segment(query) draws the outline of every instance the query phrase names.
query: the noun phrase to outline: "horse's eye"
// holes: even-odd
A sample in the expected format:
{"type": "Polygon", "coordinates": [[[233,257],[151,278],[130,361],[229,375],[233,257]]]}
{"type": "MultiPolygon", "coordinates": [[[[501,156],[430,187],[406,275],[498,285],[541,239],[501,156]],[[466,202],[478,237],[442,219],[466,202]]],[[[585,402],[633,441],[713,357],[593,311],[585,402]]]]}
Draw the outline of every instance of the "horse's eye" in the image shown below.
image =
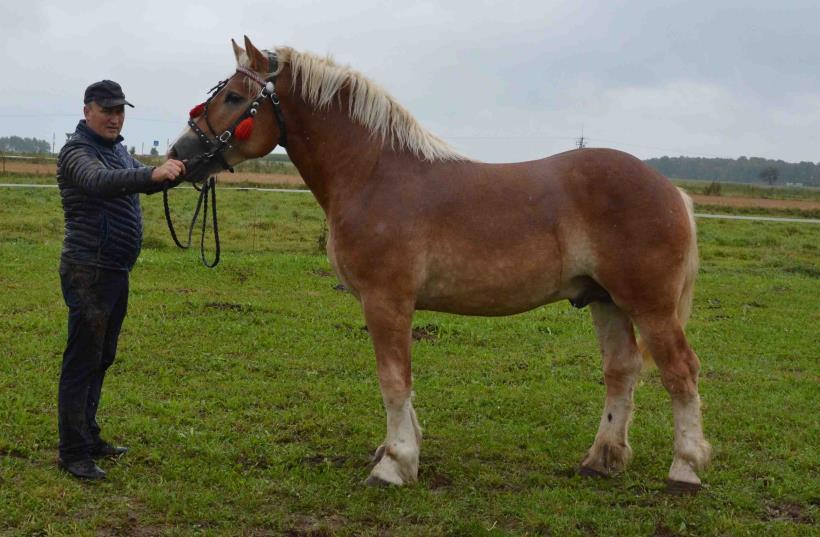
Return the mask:
{"type": "Polygon", "coordinates": [[[231,104],[235,104],[240,103],[244,100],[242,96],[234,92],[228,92],[225,98],[225,103],[231,104]]]}

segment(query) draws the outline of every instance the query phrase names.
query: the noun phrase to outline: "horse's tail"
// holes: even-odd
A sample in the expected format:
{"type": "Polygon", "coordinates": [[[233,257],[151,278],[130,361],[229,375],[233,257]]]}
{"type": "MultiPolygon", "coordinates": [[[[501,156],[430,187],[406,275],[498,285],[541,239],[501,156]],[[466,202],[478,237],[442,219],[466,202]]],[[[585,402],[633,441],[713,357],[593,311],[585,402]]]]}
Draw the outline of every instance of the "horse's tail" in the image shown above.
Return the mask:
{"type": "MultiPolygon", "coordinates": [[[[694,207],[692,199],[686,192],[678,188],[686,207],[690,231],[690,237],[684,260],[684,279],[677,307],[677,315],[681,328],[685,328],[691,314],[693,302],[695,280],[698,272],[699,262],[697,239],[697,233],[694,214],[694,207]]],[[[639,338],[638,346],[646,366],[655,363],[644,341],[639,338]]]]}

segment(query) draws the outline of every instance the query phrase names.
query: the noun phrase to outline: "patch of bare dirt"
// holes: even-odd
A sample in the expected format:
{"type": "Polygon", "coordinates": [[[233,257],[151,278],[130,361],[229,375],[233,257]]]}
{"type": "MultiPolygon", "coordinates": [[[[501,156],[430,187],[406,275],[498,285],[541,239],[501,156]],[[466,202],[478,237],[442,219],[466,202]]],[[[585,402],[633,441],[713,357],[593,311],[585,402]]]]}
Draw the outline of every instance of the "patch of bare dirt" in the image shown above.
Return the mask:
{"type": "Polygon", "coordinates": [[[654,533],[653,532],[653,537],[679,537],[680,535],[666,526],[663,522],[657,522],[654,533]]]}
{"type": "Polygon", "coordinates": [[[208,302],[203,305],[204,308],[220,310],[227,311],[231,311],[248,312],[253,310],[252,306],[244,304],[240,304],[225,302],[208,302]]]}
{"type": "Polygon", "coordinates": [[[412,339],[415,341],[433,341],[438,339],[440,329],[438,325],[432,324],[426,324],[428,325],[413,327],[412,332],[412,339]]]}
{"type": "Polygon", "coordinates": [[[310,515],[298,515],[293,517],[288,528],[283,535],[290,537],[331,537],[339,532],[346,524],[346,520],[340,516],[336,514],[320,518],[310,515]]]}
{"type": "Polygon", "coordinates": [[[40,176],[56,176],[56,162],[52,163],[42,163],[22,162],[0,159],[3,161],[0,165],[0,171],[11,173],[23,173],[40,176]]]}
{"type": "Polygon", "coordinates": [[[813,517],[803,507],[796,503],[790,503],[785,503],[766,505],[765,520],[775,520],[806,524],[814,524],[813,517]]]}

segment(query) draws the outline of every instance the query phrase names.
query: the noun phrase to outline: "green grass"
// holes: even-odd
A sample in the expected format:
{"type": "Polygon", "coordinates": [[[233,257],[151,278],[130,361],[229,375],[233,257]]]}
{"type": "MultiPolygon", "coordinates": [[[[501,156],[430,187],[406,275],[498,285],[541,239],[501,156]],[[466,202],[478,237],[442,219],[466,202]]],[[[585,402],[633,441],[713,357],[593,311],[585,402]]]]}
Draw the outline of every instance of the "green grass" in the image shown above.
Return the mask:
{"type": "MultiPolygon", "coordinates": [[[[83,484],[56,470],[56,392],[66,323],[57,273],[63,218],[56,190],[1,190],[0,195],[0,482],[0,535],[663,535],[816,535],[820,497],[818,402],[820,398],[820,296],[820,225],[699,220],[702,265],[689,337],[703,364],[701,383],[706,434],[716,450],[713,464],[702,476],[707,487],[696,497],[670,497],[662,491],[672,452],[672,409],[655,370],[643,374],[631,436],[636,458],[624,474],[604,481],[577,477],[576,466],[594,438],[604,394],[597,347],[588,312],[557,303],[519,316],[489,319],[419,312],[413,324],[431,336],[414,344],[415,404],[425,433],[419,484],[401,489],[373,489],[363,486],[370,453],[383,438],[385,422],[372,352],[359,307],[349,294],[335,290],[329,264],[317,247],[324,217],[310,195],[228,191],[219,192],[223,261],[214,271],[201,267],[194,252],[174,249],[162,221],[161,196],[144,197],[147,245],[131,278],[132,292],[118,357],[107,379],[100,414],[105,436],[132,447],[120,462],[102,462],[110,478],[103,484],[83,484]]],[[[195,200],[189,190],[173,192],[172,201],[181,220],[195,200]]]]}

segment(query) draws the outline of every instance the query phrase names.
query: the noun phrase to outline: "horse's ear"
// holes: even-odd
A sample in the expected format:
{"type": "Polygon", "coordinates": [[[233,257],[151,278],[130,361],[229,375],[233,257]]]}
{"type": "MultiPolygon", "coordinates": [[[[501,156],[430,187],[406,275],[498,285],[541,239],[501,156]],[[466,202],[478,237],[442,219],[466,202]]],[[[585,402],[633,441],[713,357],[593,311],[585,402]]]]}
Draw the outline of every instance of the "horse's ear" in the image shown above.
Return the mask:
{"type": "Polygon", "coordinates": [[[244,36],[246,52],[250,63],[249,67],[255,71],[262,73],[267,73],[268,69],[268,61],[265,55],[254,46],[246,35],[244,36]]]}
{"type": "Polygon", "coordinates": [[[240,47],[235,41],[236,40],[231,39],[232,44],[234,53],[236,58],[237,64],[242,64],[243,56],[245,56],[245,50],[240,47]]]}

